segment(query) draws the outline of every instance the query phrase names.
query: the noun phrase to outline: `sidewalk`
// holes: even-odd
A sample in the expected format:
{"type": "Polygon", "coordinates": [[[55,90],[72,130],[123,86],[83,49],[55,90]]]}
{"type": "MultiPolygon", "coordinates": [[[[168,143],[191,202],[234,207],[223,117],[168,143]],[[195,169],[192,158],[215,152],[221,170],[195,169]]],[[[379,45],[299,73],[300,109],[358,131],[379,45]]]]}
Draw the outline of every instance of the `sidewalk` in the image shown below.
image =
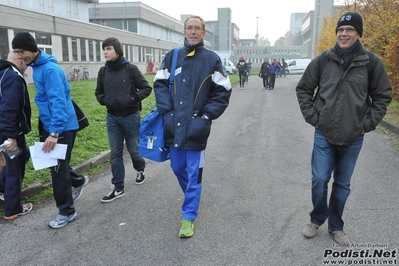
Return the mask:
{"type": "MultiPolygon", "coordinates": [[[[111,188],[112,173],[108,158],[100,167],[101,172],[92,175],[90,184],[86,186],[81,198],[74,202],[79,218],[64,228],[55,230],[48,227],[48,223],[59,212],[52,198],[35,203],[34,209],[30,214],[12,221],[0,220],[0,228],[3,238],[0,256],[0,265],[15,266],[52,265],[119,265],[123,266],[184,265],[200,266],[205,265],[276,265],[280,266],[338,264],[335,257],[326,257],[326,252],[343,253],[348,251],[343,247],[335,246],[326,224],[320,227],[318,235],[311,239],[304,238],[301,232],[308,220],[311,203],[311,174],[310,163],[315,129],[305,122],[298,106],[296,96],[293,90],[299,76],[290,76],[279,80],[273,91],[262,89],[259,78],[250,80],[243,91],[234,86],[230,105],[220,119],[214,121],[204,164],[203,185],[199,215],[195,222],[195,235],[189,239],[180,239],[177,234],[181,223],[181,205],[185,197],[168,162],[158,163],[149,161],[146,170],[146,182],[142,185],[135,185],[136,172],[127,152],[125,155],[125,197],[109,203],[102,203],[101,199],[111,188]]],[[[397,204],[399,200],[397,170],[399,163],[399,151],[393,148],[392,135],[379,130],[369,133],[363,144],[357,165],[345,214],[345,229],[357,252],[368,249],[375,250],[381,255],[398,249],[399,230],[397,204]]],[[[82,165],[89,168],[108,156],[106,151],[82,165]]],[[[344,257],[341,264],[360,264],[356,258],[344,257]]],[[[391,261],[389,257],[377,257],[381,265],[391,261]]]]}

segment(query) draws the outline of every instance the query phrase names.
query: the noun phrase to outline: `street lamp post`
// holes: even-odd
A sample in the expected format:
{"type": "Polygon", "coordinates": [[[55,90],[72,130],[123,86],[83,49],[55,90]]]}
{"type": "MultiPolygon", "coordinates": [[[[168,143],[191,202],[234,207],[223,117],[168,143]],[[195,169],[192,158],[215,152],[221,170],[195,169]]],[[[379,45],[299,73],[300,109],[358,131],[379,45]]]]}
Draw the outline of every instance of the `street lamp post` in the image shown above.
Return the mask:
{"type": "Polygon", "coordinates": [[[257,22],[256,23],[256,33],[255,38],[257,42],[259,37],[258,30],[258,21],[259,17],[256,17],[257,22]]]}

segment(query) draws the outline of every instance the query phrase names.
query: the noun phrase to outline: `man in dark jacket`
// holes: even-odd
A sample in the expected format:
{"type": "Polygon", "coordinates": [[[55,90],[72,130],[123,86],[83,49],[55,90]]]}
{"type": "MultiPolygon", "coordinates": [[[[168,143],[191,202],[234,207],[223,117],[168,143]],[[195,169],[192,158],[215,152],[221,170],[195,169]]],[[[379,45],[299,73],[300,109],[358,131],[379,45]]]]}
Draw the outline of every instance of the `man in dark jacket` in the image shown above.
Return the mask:
{"type": "Polygon", "coordinates": [[[263,80],[263,87],[264,89],[268,89],[269,87],[269,80],[270,64],[268,58],[264,58],[264,62],[262,63],[259,75],[263,80]]]}
{"type": "Polygon", "coordinates": [[[182,222],[178,237],[185,238],[193,236],[194,220],[197,218],[202,186],[202,176],[205,150],[210,132],[212,120],[219,118],[228,106],[231,93],[231,85],[228,77],[224,76],[223,65],[218,55],[204,47],[205,24],[202,18],[197,15],[187,18],[184,24],[184,47],[179,50],[178,58],[175,72],[174,89],[169,93],[169,79],[171,70],[173,51],[167,53],[161,67],[162,70],[157,73],[154,79],[154,89],[158,111],[164,116],[165,142],[169,149],[172,169],[177,178],[184,195],[182,210],[182,222]]]}
{"type": "Polygon", "coordinates": [[[240,89],[245,89],[244,85],[245,83],[247,74],[248,66],[243,56],[240,56],[240,58],[236,66],[239,74],[239,77],[240,89]]]}
{"type": "Polygon", "coordinates": [[[123,144],[124,140],[132,161],[134,169],[137,171],[136,184],[142,184],[145,180],[145,160],[138,154],[139,131],[141,120],[140,112],[141,110],[141,101],[150,95],[152,89],[138,68],[127,60],[123,55],[123,50],[122,45],[118,39],[111,37],[104,40],[102,46],[106,61],[105,65],[99,70],[95,95],[99,103],[106,106],[107,110],[107,128],[109,144],[111,152],[111,169],[113,177],[111,181],[115,188],[100,200],[105,203],[124,196],[124,188],[125,170],[123,162],[123,144]]]}
{"type": "Polygon", "coordinates": [[[314,142],[312,157],[312,197],[313,209],[310,213],[310,221],[303,230],[303,235],[308,238],[314,237],[317,233],[318,228],[328,219],[328,228],[335,241],[342,245],[351,243],[343,230],[344,224],[342,217],[345,204],[350,192],[350,183],[357,159],[361,149],[365,133],[374,130],[386,113],[387,107],[391,101],[391,85],[382,61],[373,54],[374,60],[369,57],[359,39],[362,35],[363,29],[362,17],[357,12],[348,12],[340,17],[336,29],[336,45],[326,52],[327,65],[322,64],[320,55],[313,60],[306,69],[296,88],[299,105],[306,122],[315,127],[314,142]],[[327,204],[327,187],[333,171],[334,179],[330,199],[327,204]],[[375,65],[371,66],[372,72],[368,76],[368,66],[372,61],[375,65]]]}
{"type": "Polygon", "coordinates": [[[6,151],[12,152],[19,150],[20,154],[12,158],[6,155],[6,165],[0,173],[0,191],[4,192],[4,219],[9,220],[13,220],[31,211],[33,207],[32,203],[21,204],[21,192],[25,171],[25,165],[29,157],[25,139],[25,134],[31,131],[31,109],[29,96],[23,74],[28,66],[15,54],[11,53],[8,56],[8,61],[0,59],[0,145],[7,141],[9,145],[5,147],[6,151]]]}

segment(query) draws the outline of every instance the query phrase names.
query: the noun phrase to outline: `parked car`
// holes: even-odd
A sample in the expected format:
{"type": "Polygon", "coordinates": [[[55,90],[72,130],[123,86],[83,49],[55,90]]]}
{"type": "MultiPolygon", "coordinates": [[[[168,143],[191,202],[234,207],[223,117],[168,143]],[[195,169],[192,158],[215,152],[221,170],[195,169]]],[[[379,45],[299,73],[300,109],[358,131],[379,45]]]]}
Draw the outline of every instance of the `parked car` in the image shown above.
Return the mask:
{"type": "Polygon", "coordinates": [[[235,65],[230,61],[226,61],[224,65],[224,66],[226,73],[230,75],[231,74],[235,74],[237,73],[237,69],[235,65]]]}
{"type": "Polygon", "coordinates": [[[287,65],[286,74],[303,74],[308,65],[311,61],[311,59],[306,58],[304,59],[296,59],[288,60],[286,61],[287,65]]]}

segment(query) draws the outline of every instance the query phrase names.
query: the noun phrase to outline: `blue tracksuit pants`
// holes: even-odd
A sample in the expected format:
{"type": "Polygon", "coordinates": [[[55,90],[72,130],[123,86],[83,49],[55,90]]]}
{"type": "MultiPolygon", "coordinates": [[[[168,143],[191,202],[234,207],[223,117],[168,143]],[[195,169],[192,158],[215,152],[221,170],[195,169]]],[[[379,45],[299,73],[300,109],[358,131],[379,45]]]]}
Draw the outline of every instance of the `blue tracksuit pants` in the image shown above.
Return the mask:
{"type": "Polygon", "coordinates": [[[197,218],[198,212],[202,188],[202,175],[205,151],[199,151],[183,149],[176,148],[170,147],[170,159],[171,167],[173,171],[177,178],[181,188],[184,194],[184,199],[182,207],[182,219],[193,221],[197,218]]]}

